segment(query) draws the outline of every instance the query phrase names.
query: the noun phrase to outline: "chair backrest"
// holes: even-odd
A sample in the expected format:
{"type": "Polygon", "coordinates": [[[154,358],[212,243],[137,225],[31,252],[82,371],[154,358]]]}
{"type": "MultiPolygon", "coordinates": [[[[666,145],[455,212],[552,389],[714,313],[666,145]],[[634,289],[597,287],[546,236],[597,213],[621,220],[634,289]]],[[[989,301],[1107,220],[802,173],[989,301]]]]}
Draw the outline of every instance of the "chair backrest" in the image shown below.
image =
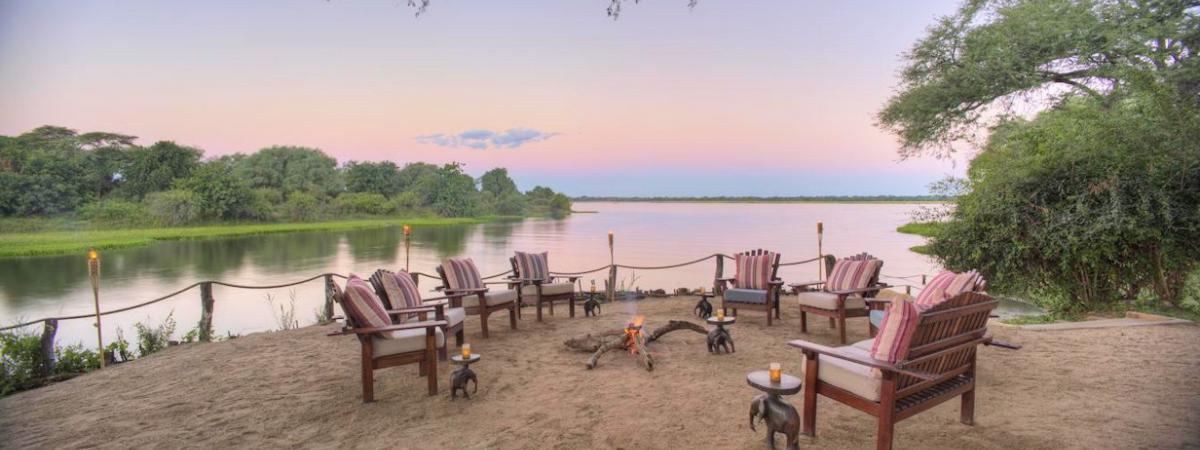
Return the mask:
{"type": "Polygon", "coordinates": [[[521,258],[525,258],[525,265],[540,265],[543,273],[541,279],[548,281],[551,277],[549,273],[548,262],[548,258],[546,252],[538,253],[516,252],[517,254],[508,259],[512,268],[513,278],[519,279],[525,276],[534,277],[529,273],[524,273],[521,269],[522,263],[521,258]]]}
{"type": "Polygon", "coordinates": [[[910,370],[937,375],[933,380],[926,381],[915,377],[900,375],[896,382],[898,399],[919,392],[970,370],[980,338],[985,335],[990,312],[999,304],[998,300],[978,292],[966,292],[955,296],[927,310],[921,312],[904,360],[898,364],[910,370]]]}
{"type": "MultiPolygon", "coordinates": [[[[767,250],[759,249],[752,250],[749,250],[735,254],[735,262],[738,255],[753,256],[770,255],[770,267],[767,282],[774,281],[777,277],[781,255],[767,250]]],[[[735,277],[741,276],[740,271],[742,269],[735,266],[735,277]]],[[[744,286],[737,285],[738,289],[744,286]]]]}
{"type": "MultiPolygon", "coordinates": [[[[874,286],[878,285],[881,271],[883,264],[881,260],[865,252],[845,257],[840,260],[857,261],[881,261],[874,265],[871,273],[864,287],[874,286]]],[[[838,260],[833,258],[832,255],[826,255],[826,262],[833,260],[826,268],[827,281],[834,275],[833,272],[838,260]]],[[[863,294],[863,298],[872,298],[878,294],[879,290],[873,290],[863,294]]]]}
{"type": "Polygon", "coordinates": [[[469,258],[463,259],[446,259],[437,267],[437,271],[443,282],[444,289],[473,289],[485,287],[483,280],[474,262],[469,258]]]}
{"type": "MultiPolygon", "coordinates": [[[[366,298],[358,297],[361,301],[356,303],[350,296],[350,292],[346,292],[336,283],[331,280],[327,283],[334,300],[342,308],[348,328],[357,328],[385,326],[391,324],[391,318],[386,314],[386,309],[378,297],[374,296],[370,289],[363,289],[357,292],[364,294],[366,298]],[[370,324],[367,320],[374,320],[379,323],[370,324]]],[[[347,280],[347,285],[352,281],[347,280]]],[[[356,278],[352,274],[351,279],[356,278]]],[[[382,337],[390,337],[389,334],[382,337]]]]}

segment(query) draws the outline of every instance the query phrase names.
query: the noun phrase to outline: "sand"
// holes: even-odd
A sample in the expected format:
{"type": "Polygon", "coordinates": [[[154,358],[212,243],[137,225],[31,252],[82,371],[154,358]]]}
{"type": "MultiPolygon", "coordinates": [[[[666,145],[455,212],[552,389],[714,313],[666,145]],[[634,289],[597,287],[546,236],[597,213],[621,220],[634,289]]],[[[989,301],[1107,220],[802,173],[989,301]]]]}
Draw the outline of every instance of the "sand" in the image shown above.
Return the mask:
{"type": "MultiPolygon", "coordinates": [[[[0,447],[210,448],[350,447],[447,448],[762,448],[762,433],[748,429],[748,405],[757,392],[745,384],[745,374],[778,360],[788,373],[799,373],[801,354],[784,343],[800,337],[797,312],[788,307],[782,322],[768,329],[760,313],[746,312],[731,329],[738,352],[717,357],[706,353],[702,334],[678,330],[653,345],[658,367],[650,374],[626,354],[609,354],[595,371],[582,367],[587,355],[566,350],[561,341],[576,335],[618,327],[629,317],[621,307],[607,305],[601,318],[567,318],[563,309],[540,325],[527,313],[518,331],[508,330],[506,317],[494,318],[491,339],[479,339],[477,317],[467,319],[468,340],[484,360],[474,367],[482,384],[471,400],[449,399],[447,364],[438,365],[442,393],[430,398],[414,365],[377,371],[376,404],[361,404],[356,339],[325,336],[332,326],[251,335],[227,342],[178,346],[143,359],[0,400],[0,447]]],[[[975,427],[958,423],[958,401],[948,402],[897,425],[897,448],[1175,448],[1200,446],[1200,327],[1189,324],[1120,329],[1029,331],[994,325],[991,331],[999,338],[1025,345],[1021,351],[981,348],[975,427]]],[[[819,401],[816,438],[800,437],[803,448],[871,448],[876,428],[870,416],[823,398],[819,401]]],[[[671,319],[689,318],[694,297],[642,301],[638,306],[652,329],[671,319]]],[[[811,321],[809,340],[832,345],[834,336],[824,319],[811,321]]],[[[852,319],[849,326],[851,339],[866,339],[865,319],[852,319]]]]}

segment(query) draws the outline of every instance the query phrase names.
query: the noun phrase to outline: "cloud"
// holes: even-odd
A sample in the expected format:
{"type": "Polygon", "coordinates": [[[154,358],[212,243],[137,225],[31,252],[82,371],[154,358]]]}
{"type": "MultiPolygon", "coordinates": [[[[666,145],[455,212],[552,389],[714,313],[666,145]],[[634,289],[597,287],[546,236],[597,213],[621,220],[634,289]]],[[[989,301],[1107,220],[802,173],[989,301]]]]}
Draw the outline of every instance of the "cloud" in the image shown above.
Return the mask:
{"type": "Polygon", "coordinates": [[[421,143],[435,145],[448,148],[456,148],[463,147],[481,150],[491,148],[506,149],[517,148],[527,143],[543,141],[560,134],[553,132],[546,132],[525,128],[513,128],[502,132],[496,132],[484,129],[474,129],[455,134],[434,134],[418,135],[414,139],[421,143]]]}

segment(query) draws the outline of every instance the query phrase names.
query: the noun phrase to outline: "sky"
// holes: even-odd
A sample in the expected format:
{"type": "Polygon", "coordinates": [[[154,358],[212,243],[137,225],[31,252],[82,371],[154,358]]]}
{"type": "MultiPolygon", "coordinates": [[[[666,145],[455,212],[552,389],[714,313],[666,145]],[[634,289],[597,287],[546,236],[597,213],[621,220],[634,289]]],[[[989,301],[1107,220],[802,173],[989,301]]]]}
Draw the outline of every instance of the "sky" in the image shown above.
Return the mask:
{"type": "Polygon", "coordinates": [[[953,12],[959,1],[702,0],[690,11],[685,0],[628,1],[618,21],[605,15],[609,0],[435,0],[419,18],[404,0],[73,0],[0,0],[0,135],[14,135],[48,123],[85,131],[114,131],[138,136],[143,146],[164,139],[204,149],[207,156],[253,151],[271,145],[300,145],[322,149],[340,161],[460,162],[476,177],[492,167],[506,167],[523,190],[542,184],[572,195],[910,195],[927,193],[928,183],[965,172],[964,160],[899,159],[896,138],[874,126],[875,115],[897,87],[901,56],[936,18],[953,12]]]}

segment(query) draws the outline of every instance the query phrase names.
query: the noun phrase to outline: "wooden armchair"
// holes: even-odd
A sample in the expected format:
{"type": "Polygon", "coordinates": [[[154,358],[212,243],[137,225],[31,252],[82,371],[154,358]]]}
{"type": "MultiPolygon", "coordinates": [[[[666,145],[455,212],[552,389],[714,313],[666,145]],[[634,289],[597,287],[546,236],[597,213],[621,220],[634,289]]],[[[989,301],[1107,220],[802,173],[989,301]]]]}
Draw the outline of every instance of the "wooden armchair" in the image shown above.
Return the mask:
{"type": "Polygon", "coordinates": [[[819,394],[869,414],[877,418],[877,449],[891,449],[895,424],[948,400],[961,396],[960,422],[973,426],[976,371],[976,352],[978,344],[993,345],[1014,349],[1020,346],[995,342],[985,333],[990,312],[997,306],[998,301],[983,294],[966,292],[919,313],[903,356],[895,363],[872,358],[871,339],[849,346],[833,348],[801,340],[791,341],[789,345],[800,348],[804,355],[804,392],[803,433],[815,437],[817,398],[819,394]]]}
{"type": "Polygon", "coordinates": [[[777,276],[780,259],[780,254],[760,249],[738,253],[734,256],[736,267],[735,277],[731,278],[718,277],[714,284],[721,289],[722,302],[721,307],[727,315],[731,308],[736,316],[739,309],[763,310],[766,314],[768,327],[772,324],[772,309],[774,309],[774,318],[780,318],[779,303],[779,292],[783,283],[777,276]]]}
{"type": "MultiPolygon", "coordinates": [[[[436,311],[433,307],[385,309],[380,300],[367,290],[368,298],[351,299],[349,293],[344,292],[331,279],[328,286],[335,302],[339,304],[345,313],[343,329],[329,334],[330,336],[351,335],[358,337],[361,347],[361,368],[362,398],[364,403],[374,402],[373,376],[374,370],[414,363],[419,363],[419,375],[427,378],[429,396],[437,394],[437,349],[444,346],[445,339],[440,328],[446,325],[446,321],[434,320],[398,323],[392,319],[400,315],[417,314],[425,315],[436,311]],[[359,308],[386,313],[389,324],[373,327],[363,313],[372,314],[359,308]]],[[[352,276],[348,284],[358,279],[352,276]]]]}
{"type": "MultiPolygon", "coordinates": [[[[405,271],[394,273],[385,269],[378,269],[369,280],[386,309],[403,308],[416,308],[433,307],[435,313],[432,319],[448,323],[441,330],[446,337],[453,333],[456,347],[461,347],[464,339],[464,325],[466,313],[462,305],[463,294],[457,294],[423,299],[417,287],[416,276],[405,271]]],[[[446,361],[448,356],[447,346],[442,346],[439,350],[439,360],[446,361]]],[[[408,317],[426,320],[423,313],[408,317]]]]}
{"type": "Polygon", "coordinates": [[[569,305],[569,317],[575,318],[575,282],[580,277],[554,277],[549,274],[547,258],[547,254],[543,252],[538,254],[519,252],[509,259],[514,274],[510,279],[519,286],[519,301],[518,311],[528,301],[536,305],[536,318],[537,322],[542,322],[542,303],[548,303],[550,315],[554,315],[554,303],[558,301],[567,301],[569,305]],[[564,278],[568,282],[559,282],[559,278],[564,278]]]}
{"type": "MultiPolygon", "coordinates": [[[[935,302],[942,298],[952,297],[964,292],[985,292],[987,284],[986,280],[974,270],[960,274],[948,271],[942,271],[922,287],[915,301],[919,304],[924,304],[930,302],[935,302]]],[[[885,310],[892,300],[868,298],[867,303],[869,312],[870,336],[874,336],[883,319],[885,310]]],[[[904,298],[912,298],[905,294],[900,294],[904,298]]]]}
{"type": "Polygon", "coordinates": [[[847,341],[845,323],[847,318],[869,316],[866,299],[874,297],[879,290],[888,286],[879,282],[879,275],[884,262],[866,253],[861,254],[837,260],[832,266],[827,265],[827,280],[788,284],[797,294],[801,318],[801,333],[807,333],[807,314],[812,314],[828,317],[831,328],[836,327],[839,331],[840,343],[844,345],[847,341]],[[814,286],[819,289],[813,291],[814,286]]]}
{"type": "Polygon", "coordinates": [[[481,319],[482,338],[489,338],[489,329],[488,325],[490,314],[508,309],[511,329],[517,329],[518,292],[510,281],[484,283],[473,261],[468,259],[446,259],[436,269],[444,285],[438,288],[448,295],[462,295],[462,305],[467,315],[479,315],[481,319]],[[486,285],[505,285],[506,289],[493,291],[486,285]]]}

